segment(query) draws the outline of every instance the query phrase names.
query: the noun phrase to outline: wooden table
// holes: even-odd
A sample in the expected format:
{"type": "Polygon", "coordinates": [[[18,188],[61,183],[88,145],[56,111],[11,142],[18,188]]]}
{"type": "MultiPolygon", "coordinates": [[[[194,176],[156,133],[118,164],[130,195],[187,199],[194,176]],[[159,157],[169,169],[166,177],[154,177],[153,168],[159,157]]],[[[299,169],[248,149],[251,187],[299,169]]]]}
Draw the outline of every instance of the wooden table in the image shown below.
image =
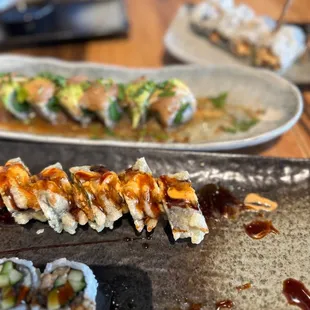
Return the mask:
{"type": "MultiPolygon", "coordinates": [[[[179,0],[126,0],[131,27],[129,37],[120,39],[93,41],[82,43],[76,43],[45,47],[20,49],[11,51],[15,53],[39,56],[49,56],[56,57],[68,60],[84,60],[130,66],[157,67],[178,62],[167,54],[163,45],[163,36],[166,30],[180,5],[186,1],[179,0]]],[[[310,158],[310,92],[304,93],[305,103],[305,109],[301,119],[292,129],[281,137],[273,141],[257,147],[249,148],[237,151],[238,153],[257,154],[270,156],[289,157],[297,157],[310,158]]],[[[271,0],[265,1],[246,0],[242,1],[249,4],[260,14],[267,14],[276,19],[280,13],[281,6],[285,0],[271,0]]],[[[309,5],[309,0],[295,0],[290,9],[286,17],[288,21],[310,22],[309,5]]]]}

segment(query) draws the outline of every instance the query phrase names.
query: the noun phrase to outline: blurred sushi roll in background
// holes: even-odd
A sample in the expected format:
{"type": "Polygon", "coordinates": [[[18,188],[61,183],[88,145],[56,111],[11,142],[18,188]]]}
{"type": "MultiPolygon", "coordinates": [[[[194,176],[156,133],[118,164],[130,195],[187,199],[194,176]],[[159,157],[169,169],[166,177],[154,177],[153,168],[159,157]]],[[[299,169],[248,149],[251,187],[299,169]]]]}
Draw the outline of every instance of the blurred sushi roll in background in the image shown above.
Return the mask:
{"type": "Polygon", "coordinates": [[[133,218],[134,224],[138,232],[140,232],[144,229],[145,225],[149,233],[156,227],[159,218],[163,211],[161,205],[162,197],[160,189],[154,177],[153,179],[152,173],[144,158],[140,158],[132,167],[120,174],[120,178],[122,187],[122,194],[127,204],[130,214],[133,218]]]}
{"type": "Polygon", "coordinates": [[[0,86],[0,100],[5,109],[17,118],[23,121],[28,121],[35,116],[29,104],[25,101],[25,97],[21,85],[23,82],[27,81],[27,78],[22,76],[17,76],[13,74],[8,74],[1,77],[0,86]]]}
{"type": "Polygon", "coordinates": [[[33,296],[38,288],[40,284],[40,280],[39,275],[37,269],[33,266],[32,262],[14,257],[12,258],[4,258],[0,259],[0,309],[6,310],[7,309],[23,310],[30,309],[30,304],[31,306],[33,296]]]}
{"type": "Polygon", "coordinates": [[[107,128],[113,128],[116,123],[120,120],[122,114],[122,110],[119,104],[118,99],[118,85],[110,79],[100,79],[90,85],[85,91],[79,102],[79,103],[82,108],[95,113],[98,118],[104,123],[107,128]]]}
{"type": "Polygon", "coordinates": [[[32,177],[29,170],[19,157],[8,161],[4,166],[0,168],[0,193],[4,204],[9,212],[10,212],[16,223],[21,224],[27,224],[32,218],[43,222],[47,220],[42,211],[39,203],[31,188],[31,179],[32,177]]]}
{"type": "Polygon", "coordinates": [[[295,60],[303,54],[306,48],[306,36],[302,29],[296,26],[288,25],[283,25],[279,30],[275,32],[267,33],[261,38],[256,49],[254,63],[256,66],[269,68],[278,71],[283,72],[295,62],[295,60]]]}
{"type": "Polygon", "coordinates": [[[136,128],[143,124],[146,120],[150,103],[150,99],[152,94],[155,90],[156,83],[147,79],[143,77],[133,82],[128,84],[125,88],[125,99],[122,105],[127,108],[130,114],[133,128],[136,128]]]}
{"type": "Polygon", "coordinates": [[[44,272],[41,277],[41,283],[33,302],[34,307],[36,305],[40,306],[36,309],[58,310],[63,309],[79,309],[96,310],[96,299],[98,283],[91,269],[85,264],[68,260],[64,258],[62,258],[47,264],[44,272]]]}
{"type": "Polygon", "coordinates": [[[185,171],[172,175],[161,175],[158,182],[163,194],[163,203],[164,209],[171,227],[173,236],[175,240],[182,238],[191,238],[191,242],[198,245],[203,239],[206,233],[208,233],[208,228],[204,217],[199,206],[198,199],[189,179],[189,174],[185,171]]]}
{"type": "Polygon", "coordinates": [[[171,79],[164,82],[157,84],[155,92],[152,95],[150,99],[150,110],[158,119],[161,124],[165,127],[170,127],[182,124],[190,120],[193,116],[196,111],[197,103],[195,97],[188,87],[181,81],[177,79],[171,79]]]}

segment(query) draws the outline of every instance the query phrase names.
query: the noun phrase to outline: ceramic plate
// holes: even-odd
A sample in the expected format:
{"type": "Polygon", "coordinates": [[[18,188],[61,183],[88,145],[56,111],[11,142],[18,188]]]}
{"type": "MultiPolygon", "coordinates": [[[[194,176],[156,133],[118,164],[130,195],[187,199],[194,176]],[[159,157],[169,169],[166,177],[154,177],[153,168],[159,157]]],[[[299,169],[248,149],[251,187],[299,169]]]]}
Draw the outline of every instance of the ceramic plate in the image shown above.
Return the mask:
{"type": "Polygon", "coordinates": [[[187,83],[197,97],[215,96],[222,92],[228,92],[227,102],[234,102],[246,106],[265,109],[265,113],[260,122],[248,131],[235,134],[227,133],[220,134],[215,137],[205,137],[205,142],[193,144],[185,143],[158,143],[104,140],[95,140],[38,135],[0,130],[0,137],[4,138],[44,142],[97,145],[110,145],[128,147],[135,147],[192,150],[227,150],[256,145],[272,139],[282,134],[291,128],[298,120],[302,112],[303,103],[299,90],[289,82],[278,76],[268,71],[245,67],[225,66],[211,66],[207,67],[195,66],[175,66],[158,69],[131,69],[122,67],[101,65],[92,63],[65,62],[53,59],[24,57],[20,56],[0,56],[0,72],[14,71],[32,75],[42,71],[48,71],[66,76],[81,74],[93,78],[110,77],[118,81],[127,82],[143,75],[158,81],[174,77],[179,78],[187,83]]]}
{"type": "Polygon", "coordinates": [[[86,226],[78,228],[76,235],[58,234],[44,223],[33,222],[24,226],[0,224],[0,257],[17,256],[21,258],[33,260],[36,266],[44,265],[49,261],[64,257],[91,265],[100,283],[98,295],[98,310],[109,310],[113,309],[126,310],[155,310],[190,309],[185,307],[185,301],[202,304],[201,310],[215,309],[215,302],[229,298],[236,306],[232,309],[245,310],[251,309],[270,310],[296,309],[288,304],[282,292],[282,282],[288,278],[294,278],[301,281],[310,289],[310,232],[309,228],[310,216],[309,208],[310,196],[310,160],[299,160],[186,152],[128,149],[112,147],[63,145],[6,141],[0,141],[0,166],[10,158],[20,156],[29,167],[32,173],[37,173],[44,167],[57,161],[63,164],[65,169],[76,165],[103,164],[112,170],[119,171],[132,164],[139,157],[144,155],[155,176],[166,173],[171,173],[186,169],[190,174],[194,188],[198,189],[206,183],[220,183],[232,190],[238,198],[243,199],[247,193],[255,192],[278,202],[279,206],[276,211],[265,215],[279,231],[279,235],[271,234],[260,240],[251,239],[245,232],[243,226],[255,218],[255,214],[245,213],[237,220],[208,221],[210,232],[200,245],[194,246],[185,241],[170,244],[165,221],[159,223],[150,240],[145,239],[145,234],[137,236],[128,218],[124,218],[117,223],[114,230],[107,229],[99,233],[86,226]],[[251,288],[238,293],[236,287],[249,282],[253,284],[251,288]],[[40,229],[44,229],[43,234],[35,234],[40,229]],[[132,241],[124,241],[127,237],[132,241]]]}
{"type": "MultiPolygon", "coordinates": [[[[243,61],[232,55],[226,51],[208,42],[206,38],[197,34],[191,29],[189,21],[189,12],[190,8],[187,6],[182,6],[179,10],[175,18],[169,28],[164,38],[165,46],[170,53],[181,60],[190,63],[205,65],[212,65],[216,64],[225,65],[246,65],[243,61]]],[[[301,60],[292,66],[284,75],[285,78],[297,84],[310,84],[310,56],[307,60],[301,60]]]]}

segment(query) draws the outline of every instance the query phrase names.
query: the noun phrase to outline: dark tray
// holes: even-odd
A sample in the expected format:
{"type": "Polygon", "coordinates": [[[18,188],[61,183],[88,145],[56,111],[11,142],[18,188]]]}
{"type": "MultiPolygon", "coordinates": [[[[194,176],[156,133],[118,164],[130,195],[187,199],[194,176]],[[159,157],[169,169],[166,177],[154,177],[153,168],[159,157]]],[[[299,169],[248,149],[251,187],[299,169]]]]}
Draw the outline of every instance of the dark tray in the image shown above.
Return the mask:
{"type": "Polygon", "coordinates": [[[45,224],[34,222],[26,226],[12,225],[2,225],[0,236],[0,257],[16,256],[31,260],[38,266],[62,257],[83,262],[92,267],[100,283],[98,294],[98,309],[183,309],[186,301],[199,303],[203,305],[202,309],[215,309],[215,302],[225,299],[230,299],[234,301],[236,309],[271,309],[275,310],[290,309],[282,292],[282,282],[290,277],[303,281],[305,285],[310,286],[310,232],[309,228],[310,216],[309,208],[310,196],[310,160],[283,159],[200,153],[170,152],[162,151],[79,146],[72,146],[0,141],[0,162],[3,163],[12,157],[20,156],[35,174],[48,164],[58,161],[67,169],[71,166],[102,163],[110,168],[119,171],[129,166],[140,156],[145,156],[155,175],[179,171],[184,169],[189,170],[195,189],[208,182],[218,182],[230,188],[240,199],[250,192],[259,193],[278,202],[279,206],[275,213],[266,215],[280,232],[280,235],[270,235],[260,240],[254,240],[246,235],[243,226],[254,218],[254,214],[244,214],[237,220],[208,221],[210,233],[200,245],[194,246],[185,241],[176,243],[170,242],[168,230],[164,221],[159,224],[149,241],[144,234],[137,237],[128,217],[120,220],[113,231],[107,230],[99,234],[87,227],[79,228],[76,235],[57,234],[45,224]],[[252,282],[252,288],[237,293],[236,286],[248,282],[252,282]],[[37,235],[36,231],[42,228],[46,229],[43,234],[37,235]]]}

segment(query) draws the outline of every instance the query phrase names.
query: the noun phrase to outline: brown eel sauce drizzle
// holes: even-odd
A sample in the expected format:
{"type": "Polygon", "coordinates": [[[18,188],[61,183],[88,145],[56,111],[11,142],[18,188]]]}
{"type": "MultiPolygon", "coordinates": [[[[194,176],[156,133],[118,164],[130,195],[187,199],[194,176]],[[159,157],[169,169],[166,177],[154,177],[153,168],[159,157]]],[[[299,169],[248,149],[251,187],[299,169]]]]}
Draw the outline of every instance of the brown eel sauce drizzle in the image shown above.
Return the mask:
{"type": "Polygon", "coordinates": [[[217,218],[220,217],[231,218],[233,219],[238,217],[240,213],[244,208],[243,203],[236,198],[229,190],[219,185],[215,184],[205,184],[198,192],[198,198],[201,210],[205,217],[213,217],[217,218]]]}
{"type": "Polygon", "coordinates": [[[290,278],[286,279],[283,283],[283,293],[285,296],[289,304],[297,306],[301,309],[306,310],[310,310],[310,292],[305,286],[303,283],[297,280],[290,278]]]}
{"type": "Polygon", "coordinates": [[[216,303],[216,310],[225,309],[223,308],[230,309],[234,306],[234,305],[233,301],[229,300],[223,300],[216,303]]]}
{"type": "Polygon", "coordinates": [[[242,285],[236,287],[237,291],[240,292],[244,290],[246,290],[250,288],[251,288],[251,283],[249,282],[247,283],[246,283],[242,285]]]}
{"type": "Polygon", "coordinates": [[[244,225],[245,230],[248,235],[249,236],[253,239],[261,239],[268,235],[270,233],[279,234],[279,232],[273,225],[271,221],[267,220],[255,220],[250,223],[246,225],[244,225]]]}

